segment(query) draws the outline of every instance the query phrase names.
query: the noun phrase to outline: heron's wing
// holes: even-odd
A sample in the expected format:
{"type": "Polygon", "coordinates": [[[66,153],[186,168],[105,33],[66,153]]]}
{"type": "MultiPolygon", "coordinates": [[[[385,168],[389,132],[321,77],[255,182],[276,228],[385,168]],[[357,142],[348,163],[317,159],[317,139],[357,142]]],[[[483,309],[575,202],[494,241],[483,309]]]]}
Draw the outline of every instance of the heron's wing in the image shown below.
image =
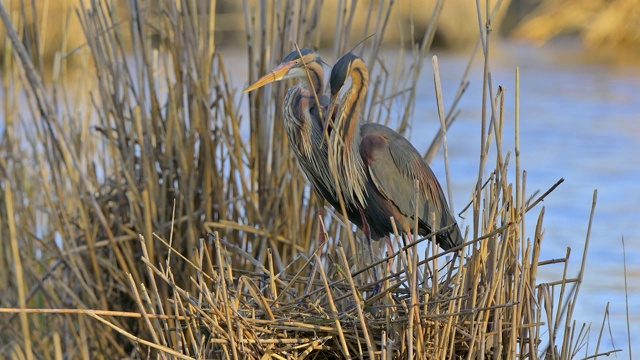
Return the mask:
{"type": "Polygon", "coordinates": [[[412,218],[417,213],[421,222],[433,229],[432,211],[435,215],[435,224],[440,228],[448,225],[455,221],[451,215],[442,189],[433,172],[413,145],[405,138],[393,130],[383,125],[372,123],[367,123],[361,127],[362,142],[360,147],[360,151],[376,189],[385,197],[393,203],[403,215],[412,218]],[[418,191],[416,195],[416,180],[417,181],[418,191]]]}

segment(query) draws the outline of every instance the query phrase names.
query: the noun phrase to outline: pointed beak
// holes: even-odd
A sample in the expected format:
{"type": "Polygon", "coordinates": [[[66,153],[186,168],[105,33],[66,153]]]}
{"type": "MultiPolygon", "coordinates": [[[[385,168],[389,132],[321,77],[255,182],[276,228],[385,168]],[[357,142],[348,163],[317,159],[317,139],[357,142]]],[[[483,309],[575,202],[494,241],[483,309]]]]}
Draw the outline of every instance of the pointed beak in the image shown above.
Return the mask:
{"type": "Polygon", "coordinates": [[[294,61],[291,62],[283,63],[279,65],[270,72],[266,74],[244,90],[243,92],[246,93],[254,90],[273,82],[279,81],[283,79],[289,72],[294,66],[294,61]]]}

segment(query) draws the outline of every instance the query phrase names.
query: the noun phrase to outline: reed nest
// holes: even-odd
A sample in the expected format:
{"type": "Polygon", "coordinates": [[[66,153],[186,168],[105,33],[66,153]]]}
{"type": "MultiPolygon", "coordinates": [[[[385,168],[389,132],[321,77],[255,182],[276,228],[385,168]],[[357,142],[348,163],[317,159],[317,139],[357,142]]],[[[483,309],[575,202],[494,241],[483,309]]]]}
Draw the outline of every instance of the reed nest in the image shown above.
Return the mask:
{"type": "MultiPolygon", "coordinates": [[[[540,239],[524,247],[514,235],[521,224],[511,222],[480,238],[495,247],[467,245],[460,246],[469,255],[464,259],[451,258],[451,252],[437,254],[419,258],[415,243],[365,268],[357,269],[357,256],[350,258],[342,246],[329,246],[327,254],[303,254],[291,264],[303,263],[297,272],[274,272],[272,258],[264,265],[237,246],[226,242],[213,235],[199,247],[199,264],[190,264],[198,271],[196,294],[191,294],[174,283],[172,270],[152,266],[143,255],[151,281],[162,281],[174,289],[174,317],[166,317],[164,326],[142,306],[140,310],[158,340],[174,328],[178,337],[198,349],[197,354],[204,358],[287,358],[295,359],[373,358],[466,358],[470,355],[490,358],[539,357],[544,322],[556,316],[554,296],[555,289],[580,280],[563,278],[554,284],[535,284],[537,267],[556,262],[567,263],[568,258],[545,262],[538,261],[540,239]],[[375,294],[373,290],[377,285],[367,273],[394,257],[400,270],[384,273],[379,282],[385,289],[375,294]],[[231,253],[250,262],[258,269],[250,272],[232,268],[231,253]],[[518,261],[517,251],[522,251],[525,261],[518,261]]],[[[563,345],[561,352],[575,353],[586,334],[581,332],[576,342],[563,345]]],[[[563,358],[558,349],[549,347],[546,351],[551,358],[563,358]]],[[[168,352],[172,345],[168,342],[154,348],[168,352]]],[[[139,295],[150,304],[149,293],[139,295]]],[[[564,332],[559,328],[550,330],[557,334],[564,332]]],[[[159,314],[173,312],[166,309],[159,314]]]]}
{"type": "MultiPolygon", "coordinates": [[[[488,24],[469,60],[480,57],[485,61],[481,143],[476,187],[468,192],[469,206],[460,213],[468,220],[465,245],[442,254],[426,237],[408,245],[399,235],[394,237],[396,252],[370,259],[359,240],[361,236],[312,194],[287,145],[280,116],[284,88],[276,86],[250,95],[248,110],[241,111],[243,99],[214,33],[216,15],[206,1],[158,1],[151,16],[143,1],[130,1],[131,16],[125,18],[108,2],[81,3],[75,12],[88,42],[69,53],[63,45],[49,69],[38,50],[45,35],[36,25],[31,41],[22,41],[15,20],[0,2],[0,16],[7,31],[2,74],[5,127],[1,142],[0,249],[0,313],[0,355],[14,359],[115,358],[283,359],[288,358],[416,358],[459,359],[573,358],[585,349],[590,328],[573,321],[573,314],[585,265],[587,238],[580,273],[574,278],[567,275],[570,251],[552,260],[539,259],[544,234],[542,202],[562,180],[543,193],[528,192],[519,147],[519,117],[504,118],[505,91],[492,83],[489,71],[491,28],[488,24]],[[561,266],[555,282],[538,283],[537,276],[540,266],[561,266]],[[516,149],[502,148],[503,136],[515,136],[516,149]],[[505,121],[516,122],[516,134],[504,134],[505,121]],[[46,71],[52,72],[51,83],[42,82],[46,71]]],[[[371,72],[371,86],[364,116],[367,120],[394,125],[404,135],[412,125],[419,77],[425,64],[432,63],[440,118],[434,121],[434,141],[424,156],[431,162],[442,147],[447,168],[446,130],[459,114],[457,106],[466,89],[471,65],[463,71],[459,89],[449,109],[443,106],[437,58],[425,62],[444,2],[437,2],[423,37],[411,40],[415,47],[397,49],[394,69],[382,60],[380,51],[393,1],[370,6],[364,31],[352,33],[353,2],[341,2],[336,21],[336,40],[331,51],[334,60],[368,35],[375,34],[359,48],[371,72]]],[[[315,48],[323,3],[286,1],[274,5],[247,0],[244,16],[247,44],[248,83],[267,71],[297,44],[315,48]]],[[[480,23],[489,24],[495,10],[478,13],[480,23]]],[[[599,345],[588,353],[599,355],[599,345]]]]}

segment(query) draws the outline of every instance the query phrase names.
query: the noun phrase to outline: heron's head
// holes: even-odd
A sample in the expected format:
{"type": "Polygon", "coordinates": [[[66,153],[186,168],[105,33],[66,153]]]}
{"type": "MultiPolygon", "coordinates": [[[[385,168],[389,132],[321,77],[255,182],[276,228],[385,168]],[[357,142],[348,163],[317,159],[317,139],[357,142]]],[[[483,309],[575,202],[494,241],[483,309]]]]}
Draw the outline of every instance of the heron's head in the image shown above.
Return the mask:
{"type": "Polygon", "coordinates": [[[354,65],[357,61],[362,62],[361,58],[350,52],[345,55],[338,60],[334,65],[331,71],[330,80],[331,96],[336,97],[344,85],[346,81],[350,76],[353,69],[354,65]]]}
{"type": "Polygon", "coordinates": [[[350,52],[341,57],[334,65],[332,69],[329,82],[330,82],[331,100],[331,108],[334,109],[339,102],[339,97],[347,79],[352,78],[353,80],[351,89],[355,91],[356,97],[360,97],[363,94],[365,94],[368,86],[368,71],[362,58],[350,52]]]}
{"type": "Polygon", "coordinates": [[[250,86],[244,90],[245,93],[259,88],[273,82],[288,79],[299,79],[306,80],[308,77],[306,70],[308,68],[319,66],[322,70],[322,61],[317,53],[307,48],[302,48],[299,52],[296,50],[287,55],[281,63],[250,86]]]}

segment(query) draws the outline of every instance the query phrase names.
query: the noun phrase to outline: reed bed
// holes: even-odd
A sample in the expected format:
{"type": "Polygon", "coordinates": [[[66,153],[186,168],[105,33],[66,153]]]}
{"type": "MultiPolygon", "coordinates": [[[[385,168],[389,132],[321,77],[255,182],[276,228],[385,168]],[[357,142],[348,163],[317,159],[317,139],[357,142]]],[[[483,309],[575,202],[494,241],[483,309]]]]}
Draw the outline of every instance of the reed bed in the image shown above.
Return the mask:
{"type": "MultiPolygon", "coordinates": [[[[216,45],[214,4],[204,1],[159,1],[151,8],[144,2],[133,0],[125,17],[111,3],[94,1],[76,10],[88,43],[71,51],[62,46],[53,63],[51,83],[43,83],[37,41],[21,42],[18,14],[9,14],[0,2],[0,14],[7,29],[2,75],[3,115],[6,120],[0,144],[1,201],[0,290],[0,355],[18,359],[107,358],[316,358],[407,358],[496,359],[539,358],[568,359],[600,351],[584,348],[590,331],[572,319],[589,242],[586,238],[580,275],[573,279],[566,274],[571,252],[552,260],[539,259],[543,236],[544,209],[539,202],[553,191],[530,197],[518,149],[503,149],[503,136],[519,136],[519,119],[504,119],[505,92],[492,84],[490,74],[490,28],[483,25],[496,11],[478,11],[482,32],[476,50],[484,59],[485,89],[477,186],[469,192],[467,244],[444,253],[423,238],[407,245],[396,235],[397,252],[372,263],[363,253],[358,234],[311,192],[285,141],[280,105],[286,88],[278,86],[249,95],[249,111],[242,112],[240,88],[231,81],[226,59],[216,45]],[[538,268],[559,262],[565,267],[554,283],[537,283],[538,268]],[[82,80],[74,84],[64,80],[72,57],[82,80]],[[516,121],[516,135],[502,133],[505,121],[516,121]],[[385,265],[395,257],[393,270],[385,265]]],[[[443,3],[438,1],[423,38],[411,39],[412,48],[399,50],[396,68],[391,69],[381,60],[380,51],[393,1],[370,5],[363,33],[351,33],[354,2],[340,1],[332,61],[370,34],[374,35],[355,50],[364,56],[372,76],[366,119],[394,125],[404,134],[411,128],[418,78],[425,65],[443,3]]],[[[266,72],[297,44],[312,48],[318,47],[318,24],[324,21],[323,2],[284,1],[273,7],[265,2],[244,1],[249,81],[266,72]]],[[[445,109],[438,91],[441,129],[425,156],[432,161],[458,113],[456,105],[468,84],[466,70],[452,107],[445,109]]],[[[437,59],[433,57],[434,83],[439,90],[437,59]]]]}

